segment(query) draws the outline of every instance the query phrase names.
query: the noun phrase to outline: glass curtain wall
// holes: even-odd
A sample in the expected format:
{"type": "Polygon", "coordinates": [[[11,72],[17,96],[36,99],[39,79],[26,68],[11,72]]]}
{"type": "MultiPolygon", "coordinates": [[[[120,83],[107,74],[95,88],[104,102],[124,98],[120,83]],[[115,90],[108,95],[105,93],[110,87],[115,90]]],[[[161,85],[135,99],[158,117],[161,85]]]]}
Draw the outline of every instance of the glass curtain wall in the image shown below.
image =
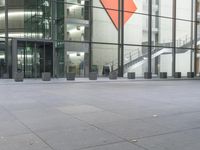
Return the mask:
{"type": "Polygon", "coordinates": [[[5,37],[4,39],[5,35],[4,37],[5,33],[5,0],[1,0],[0,3],[0,78],[3,78],[4,74],[5,76],[6,70],[6,53],[5,48],[6,50],[5,43],[5,37]]]}
{"type": "Polygon", "coordinates": [[[54,74],[58,77],[64,77],[67,72],[75,72],[77,76],[83,77],[88,76],[90,71],[94,71],[98,72],[99,76],[108,76],[110,72],[114,71],[118,72],[118,75],[126,77],[128,72],[135,72],[137,77],[143,77],[146,72],[152,73],[153,77],[159,77],[160,73],[164,72],[173,77],[174,72],[181,72],[182,76],[187,76],[187,72],[194,72],[198,74],[200,70],[199,49],[198,43],[200,34],[199,29],[199,0],[105,0],[35,0],[6,0],[0,0],[0,76],[8,72],[10,65],[8,62],[11,61],[11,54],[10,45],[13,38],[24,38],[40,40],[49,40],[53,42],[54,74]],[[8,5],[8,14],[5,16],[5,1],[8,5]],[[9,40],[6,40],[6,30],[8,34],[9,40]]]}
{"type": "Polygon", "coordinates": [[[118,48],[120,43],[118,43],[118,31],[120,27],[118,25],[118,16],[119,14],[118,7],[119,6],[114,3],[109,2],[105,1],[93,1],[93,6],[92,10],[93,14],[92,20],[93,24],[92,31],[93,32],[92,36],[92,40],[95,44],[92,44],[92,61],[93,71],[97,70],[99,75],[104,76],[108,76],[111,71],[117,71],[118,69],[118,48]]]}
{"type": "Polygon", "coordinates": [[[39,0],[33,1],[27,0],[29,1],[25,1],[24,19],[24,23],[25,37],[28,38],[47,39],[51,39],[52,37],[52,1],[50,0],[39,0]]]}
{"type": "Polygon", "coordinates": [[[89,43],[90,37],[89,39],[90,31],[90,1],[80,0],[65,0],[64,3],[64,42],[65,40],[64,47],[64,60],[65,58],[64,67],[64,72],[73,72],[77,74],[75,75],[81,77],[88,76],[89,72],[89,43]]]}
{"type": "Polygon", "coordinates": [[[56,28],[56,32],[53,33],[56,35],[56,53],[57,59],[55,65],[56,63],[56,73],[58,77],[63,77],[65,76],[64,71],[65,66],[65,62],[64,45],[65,29],[65,16],[64,9],[65,5],[64,4],[64,0],[60,0],[59,2],[53,3],[56,5],[55,16],[56,28]]]}
{"type": "Polygon", "coordinates": [[[195,53],[194,60],[195,64],[194,62],[195,66],[195,73],[199,75],[200,71],[200,45],[199,47],[200,41],[199,43],[200,37],[200,21],[199,23],[200,19],[200,0],[194,0],[194,11],[196,10],[197,12],[196,17],[194,13],[194,20],[197,21],[196,25],[194,21],[194,29],[195,30],[193,31],[197,30],[196,35],[195,32],[194,33],[194,42],[193,44],[195,53]],[[197,46],[195,46],[195,42],[197,42],[197,46]],[[196,41],[195,39],[196,36],[196,41]]]}
{"type": "Polygon", "coordinates": [[[93,2],[93,35],[92,39],[94,43],[92,49],[92,64],[97,66],[100,75],[104,75],[104,67],[109,68],[108,71],[119,71],[121,60],[119,58],[121,54],[118,50],[118,45],[123,46],[123,75],[126,76],[128,72],[136,72],[136,76],[144,76],[144,73],[151,70],[153,76],[157,77],[162,72],[166,73],[170,76],[174,76],[174,72],[179,72],[186,77],[188,72],[194,72],[194,32],[195,34],[194,26],[195,22],[194,18],[195,14],[194,9],[195,5],[195,1],[181,0],[161,0],[163,1],[155,0],[144,0],[141,1],[135,0],[120,1],[125,3],[123,5],[123,10],[118,8],[118,2],[116,1],[109,2],[105,0],[100,0],[93,2]],[[123,33],[119,34],[119,23],[123,28],[123,33]],[[119,19],[117,13],[123,15],[124,18],[119,19]],[[148,55],[150,50],[151,50],[151,56],[148,55]],[[119,41],[119,38],[124,39],[119,41]]]}
{"type": "Polygon", "coordinates": [[[159,8],[153,14],[153,22],[152,20],[153,28],[153,32],[152,37],[153,41],[152,56],[152,72],[155,76],[159,76],[159,74],[164,72],[167,73],[168,76],[172,76],[172,54],[173,40],[172,36],[173,36],[173,10],[173,0],[163,0],[161,1],[154,1],[153,6],[153,8],[159,8]]]}
{"type": "Polygon", "coordinates": [[[194,71],[192,64],[194,63],[193,57],[194,55],[194,50],[192,45],[193,37],[193,17],[194,11],[192,8],[194,4],[194,1],[192,0],[191,1],[185,0],[176,0],[176,52],[175,71],[178,72],[182,72],[180,73],[184,76],[187,76],[187,72],[194,71]]]}
{"type": "MultiPolygon", "coordinates": [[[[149,60],[148,56],[149,46],[148,48],[149,28],[149,14],[148,16],[149,8],[149,1],[132,1],[134,2],[129,1],[129,3],[125,1],[124,2],[124,12],[125,10],[124,16],[125,20],[124,21],[126,21],[126,16],[127,18],[127,22],[126,23],[124,22],[124,63],[124,76],[127,76],[128,71],[129,72],[135,72],[136,76],[140,77],[144,76],[144,72],[148,72],[148,60],[149,60]],[[128,5],[132,5],[132,9],[129,9],[128,5]],[[130,17],[129,20],[128,16],[130,17]]],[[[156,8],[151,11],[153,12],[157,11],[158,8],[156,8]]],[[[155,34],[154,31],[153,34],[155,34]]]]}

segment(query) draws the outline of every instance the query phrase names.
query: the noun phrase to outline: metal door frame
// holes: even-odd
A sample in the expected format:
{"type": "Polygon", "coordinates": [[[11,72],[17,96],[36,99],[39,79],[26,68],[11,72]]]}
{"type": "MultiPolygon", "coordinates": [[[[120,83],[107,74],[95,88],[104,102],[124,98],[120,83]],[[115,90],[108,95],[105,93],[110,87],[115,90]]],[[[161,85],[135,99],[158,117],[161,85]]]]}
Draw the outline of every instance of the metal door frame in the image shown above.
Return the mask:
{"type": "MultiPolygon", "coordinates": [[[[36,39],[20,38],[19,39],[17,38],[13,39],[12,40],[12,78],[14,78],[15,74],[17,71],[17,52],[18,50],[17,49],[19,40],[21,42],[31,42],[38,43],[36,42],[47,43],[52,43],[53,45],[53,41],[52,40],[40,39],[36,39]]],[[[54,58],[55,58],[54,54],[55,54],[54,50],[52,47],[53,53],[52,57],[53,63],[53,69],[52,67],[53,72],[53,76],[54,76],[55,68],[55,63],[54,58]]]]}

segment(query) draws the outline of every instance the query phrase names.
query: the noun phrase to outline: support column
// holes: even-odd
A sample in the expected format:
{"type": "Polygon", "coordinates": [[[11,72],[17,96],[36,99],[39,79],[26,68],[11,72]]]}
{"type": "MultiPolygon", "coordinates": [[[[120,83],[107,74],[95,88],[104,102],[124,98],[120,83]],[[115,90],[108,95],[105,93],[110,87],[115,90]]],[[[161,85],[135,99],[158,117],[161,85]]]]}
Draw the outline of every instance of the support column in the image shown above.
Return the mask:
{"type": "Polygon", "coordinates": [[[58,57],[57,59],[56,47],[57,31],[57,24],[56,20],[57,16],[57,0],[53,1],[51,1],[51,5],[52,17],[52,24],[51,35],[53,42],[53,77],[57,77],[58,75],[57,66],[58,68],[58,60],[57,62],[58,57]]]}
{"type": "Polygon", "coordinates": [[[118,75],[120,78],[121,74],[121,0],[118,0],[118,75]]]}
{"type": "Polygon", "coordinates": [[[10,75],[8,76],[11,77],[10,72],[10,64],[11,58],[10,60],[11,55],[10,57],[11,53],[9,52],[8,37],[8,0],[5,0],[5,52],[6,60],[5,58],[6,62],[6,66],[7,65],[6,69],[6,73],[10,75]]]}
{"type": "Polygon", "coordinates": [[[118,75],[119,77],[123,77],[124,71],[124,0],[118,0],[118,75]]]}
{"type": "Polygon", "coordinates": [[[191,43],[191,47],[190,60],[190,72],[193,72],[193,47],[194,49],[193,42],[193,38],[194,34],[193,36],[194,24],[194,18],[193,20],[194,16],[194,0],[191,0],[191,40],[190,38],[191,43]]]}
{"type": "Polygon", "coordinates": [[[92,8],[93,4],[93,0],[90,0],[89,5],[89,13],[90,11],[89,16],[90,14],[89,19],[89,29],[90,29],[89,33],[90,31],[89,36],[89,72],[92,72],[92,59],[93,55],[92,52],[93,54],[92,48],[93,34],[93,6],[92,8]]]}
{"type": "Polygon", "coordinates": [[[197,0],[193,0],[195,1],[194,7],[195,5],[195,8],[194,12],[195,10],[194,19],[194,70],[195,76],[196,76],[198,72],[197,71],[197,56],[198,48],[197,44],[198,34],[197,35],[198,30],[197,25],[198,27],[198,21],[197,17],[198,11],[198,4],[197,0]]]}
{"type": "Polygon", "coordinates": [[[125,12],[124,7],[124,0],[121,0],[121,11],[122,9],[121,18],[121,68],[120,77],[123,77],[124,73],[124,10],[125,12]]]}
{"type": "Polygon", "coordinates": [[[172,76],[174,77],[176,70],[176,0],[173,0],[173,7],[172,12],[173,10],[172,15],[173,15],[172,18],[173,16],[172,25],[172,76]]]}
{"type": "Polygon", "coordinates": [[[145,78],[150,79],[152,78],[152,72],[151,68],[152,64],[151,66],[152,62],[152,56],[151,58],[152,54],[152,0],[149,0],[148,5],[148,71],[149,72],[145,73],[145,78]]]}

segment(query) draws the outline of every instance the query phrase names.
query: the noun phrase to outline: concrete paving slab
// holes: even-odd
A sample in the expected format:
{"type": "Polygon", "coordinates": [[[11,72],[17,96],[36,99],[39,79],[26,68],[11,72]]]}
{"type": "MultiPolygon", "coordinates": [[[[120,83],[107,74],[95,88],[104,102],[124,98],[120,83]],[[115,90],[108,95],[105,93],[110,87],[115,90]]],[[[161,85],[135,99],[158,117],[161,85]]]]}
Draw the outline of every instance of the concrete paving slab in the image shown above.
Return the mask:
{"type": "Polygon", "coordinates": [[[60,129],[64,129],[80,127],[87,127],[88,125],[88,124],[81,121],[65,114],[56,110],[55,111],[51,109],[46,109],[48,110],[43,110],[37,111],[39,110],[34,110],[18,111],[13,113],[15,116],[29,128],[33,131],[46,131],[60,129]]]}
{"type": "Polygon", "coordinates": [[[133,149],[165,150],[163,149],[176,150],[195,150],[200,148],[198,141],[200,122],[199,118],[200,112],[199,104],[200,104],[199,98],[200,80],[196,80],[178,81],[174,80],[158,81],[153,80],[143,81],[131,81],[123,80],[111,81],[101,80],[93,82],[82,80],[71,82],[64,80],[53,80],[47,83],[39,80],[33,80],[29,79],[21,83],[0,80],[0,90],[1,94],[0,101],[0,137],[6,138],[10,138],[11,144],[0,143],[0,149],[13,150],[18,149],[33,150],[26,143],[26,139],[30,138],[23,135],[28,133],[41,143],[33,149],[40,150],[45,150],[51,148],[51,150],[66,150],[99,149],[124,149],[126,150],[133,149]],[[135,138],[138,142],[134,142],[135,138]]]}
{"type": "Polygon", "coordinates": [[[58,130],[60,129],[44,132],[40,132],[37,134],[55,149],[58,150],[76,150],[99,145],[102,145],[115,142],[121,142],[122,140],[110,134],[91,126],[92,127],[82,128],[77,128],[73,130],[74,129],[58,130]]]}
{"type": "Polygon", "coordinates": [[[104,111],[103,110],[93,106],[89,105],[78,105],[76,106],[72,106],[58,107],[58,111],[59,110],[65,113],[70,114],[77,114],[88,113],[92,113],[100,111],[104,111]]]}
{"type": "Polygon", "coordinates": [[[192,128],[196,128],[200,127],[200,112],[190,112],[186,113],[182,113],[174,115],[166,116],[158,116],[154,118],[149,118],[141,119],[147,122],[154,122],[159,125],[165,127],[169,129],[168,131],[171,132],[175,131],[191,129],[192,128]]]}
{"type": "Polygon", "coordinates": [[[52,150],[49,146],[39,139],[39,138],[32,134],[25,134],[21,135],[8,137],[1,137],[0,140],[0,149],[3,150],[52,150]]]}
{"type": "Polygon", "coordinates": [[[15,135],[26,134],[31,132],[18,121],[14,120],[16,121],[11,121],[11,120],[9,121],[2,121],[0,124],[0,136],[6,137],[15,135]]]}
{"type": "Polygon", "coordinates": [[[149,150],[198,150],[200,146],[200,141],[199,143],[200,135],[200,129],[192,129],[190,130],[181,132],[177,132],[169,134],[162,135],[138,140],[137,144],[144,147],[149,150]]]}
{"type": "Polygon", "coordinates": [[[120,142],[118,143],[108,144],[106,145],[93,147],[85,149],[81,149],[84,150],[145,150],[142,148],[127,142],[120,142]]]}
{"type": "Polygon", "coordinates": [[[0,122],[9,121],[13,121],[17,119],[15,117],[5,110],[4,109],[0,109],[0,122]]]}
{"type": "Polygon", "coordinates": [[[169,132],[169,130],[167,127],[163,126],[160,125],[153,121],[147,121],[136,119],[132,120],[130,120],[116,121],[108,123],[105,123],[99,124],[96,126],[104,130],[114,134],[115,135],[124,139],[130,140],[132,139],[146,137],[150,136],[157,135],[169,132]]]}
{"type": "Polygon", "coordinates": [[[2,103],[2,106],[8,110],[10,111],[27,110],[41,109],[45,109],[45,106],[40,103],[39,103],[35,101],[25,99],[25,100],[20,99],[20,100],[11,101],[2,103]]]}
{"type": "Polygon", "coordinates": [[[106,111],[101,111],[92,113],[76,114],[72,115],[79,119],[84,121],[90,124],[97,125],[101,123],[107,123],[116,121],[120,121],[124,122],[122,121],[127,120],[130,118],[120,115],[118,115],[118,114],[106,111]]]}

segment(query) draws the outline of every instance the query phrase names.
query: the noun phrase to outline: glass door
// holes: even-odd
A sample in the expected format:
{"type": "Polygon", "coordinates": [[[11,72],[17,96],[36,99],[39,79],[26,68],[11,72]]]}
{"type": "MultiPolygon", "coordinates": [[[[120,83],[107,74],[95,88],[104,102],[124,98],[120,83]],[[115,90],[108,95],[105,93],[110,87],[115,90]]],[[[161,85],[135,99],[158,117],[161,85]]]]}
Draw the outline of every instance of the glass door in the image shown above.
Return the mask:
{"type": "Polygon", "coordinates": [[[41,42],[20,41],[18,42],[17,55],[17,71],[21,71],[24,72],[24,77],[27,78],[40,78],[42,74],[42,72],[51,72],[49,73],[53,74],[53,44],[50,42],[45,42],[47,43],[41,42]]]}
{"type": "Polygon", "coordinates": [[[36,43],[31,42],[27,42],[27,44],[25,50],[25,64],[24,62],[25,67],[24,71],[26,79],[27,78],[33,78],[34,76],[34,64],[33,59],[34,61],[33,54],[33,53],[35,49],[34,48],[34,44],[36,43]]]}
{"type": "Polygon", "coordinates": [[[41,76],[40,73],[40,53],[41,49],[38,47],[38,43],[37,43],[33,46],[35,46],[33,56],[34,54],[33,59],[33,74],[34,78],[39,78],[41,76]]]}
{"type": "Polygon", "coordinates": [[[5,42],[4,41],[0,41],[0,77],[1,79],[6,72],[6,63],[5,48],[5,42]]]}
{"type": "Polygon", "coordinates": [[[86,75],[86,73],[90,71],[87,70],[89,70],[88,59],[88,53],[82,52],[67,52],[67,72],[72,72],[76,73],[76,76],[81,77],[87,76],[86,75]]]}
{"type": "Polygon", "coordinates": [[[20,71],[24,72],[25,68],[25,64],[24,66],[25,62],[25,56],[24,58],[25,54],[26,43],[24,42],[20,42],[18,43],[17,52],[17,71],[18,71],[22,72],[20,71]]]}

